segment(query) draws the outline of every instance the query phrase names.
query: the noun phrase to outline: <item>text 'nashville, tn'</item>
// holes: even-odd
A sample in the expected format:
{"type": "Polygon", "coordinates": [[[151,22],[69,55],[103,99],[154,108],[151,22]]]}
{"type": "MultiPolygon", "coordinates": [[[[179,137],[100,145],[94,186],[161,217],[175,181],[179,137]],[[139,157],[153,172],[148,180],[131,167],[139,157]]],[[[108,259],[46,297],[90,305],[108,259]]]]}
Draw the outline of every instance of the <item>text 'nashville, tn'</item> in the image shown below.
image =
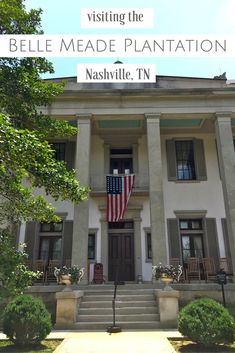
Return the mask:
{"type": "Polygon", "coordinates": [[[101,70],[95,70],[91,68],[87,68],[86,71],[86,81],[101,81],[99,80],[106,81],[124,81],[143,80],[148,80],[150,77],[150,71],[149,69],[141,68],[135,68],[137,69],[133,72],[129,71],[124,68],[117,68],[113,70],[109,70],[105,68],[101,70]]]}

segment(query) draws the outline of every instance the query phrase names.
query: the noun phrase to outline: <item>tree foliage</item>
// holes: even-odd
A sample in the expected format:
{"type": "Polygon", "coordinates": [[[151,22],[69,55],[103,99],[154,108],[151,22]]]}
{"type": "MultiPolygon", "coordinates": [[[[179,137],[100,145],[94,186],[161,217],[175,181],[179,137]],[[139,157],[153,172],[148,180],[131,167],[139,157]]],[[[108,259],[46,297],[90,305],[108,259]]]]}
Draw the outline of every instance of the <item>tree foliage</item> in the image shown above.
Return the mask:
{"type": "Polygon", "coordinates": [[[0,114],[0,193],[1,197],[0,202],[0,221],[9,221],[18,222],[27,219],[33,219],[41,221],[56,221],[54,214],[54,208],[47,202],[43,196],[33,196],[32,192],[34,187],[44,187],[46,193],[51,195],[56,201],[59,197],[64,200],[69,199],[76,203],[85,199],[87,194],[87,189],[81,186],[76,178],[74,170],[67,170],[64,162],[59,162],[54,159],[54,154],[48,142],[40,140],[35,132],[24,129],[17,129],[12,126],[10,119],[0,114]]]}
{"type": "MultiPolygon", "coordinates": [[[[71,200],[76,203],[85,199],[87,195],[88,189],[80,186],[74,170],[68,171],[64,162],[59,162],[54,159],[54,152],[47,141],[51,136],[63,138],[71,136],[77,133],[77,129],[69,125],[67,121],[57,120],[41,114],[39,107],[49,105],[63,89],[63,85],[49,81],[42,80],[40,75],[49,72],[53,72],[52,64],[44,58],[0,58],[0,195],[0,221],[6,225],[6,221],[17,222],[24,220],[51,221],[59,220],[54,215],[52,205],[48,203],[43,196],[34,196],[34,187],[44,187],[46,194],[50,194],[54,199],[71,200]]],[[[23,0],[1,0],[0,5],[0,34],[42,34],[40,15],[42,11],[33,9],[27,12],[23,0]]]]}
{"type": "Polygon", "coordinates": [[[22,249],[18,250],[15,246],[13,246],[14,241],[13,237],[10,237],[6,231],[2,231],[0,235],[0,247],[1,251],[0,262],[0,297],[6,297],[6,298],[17,295],[22,293],[25,288],[33,283],[33,281],[40,277],[40,272],[34,272],[29,270],[26,264],[27,255],[22,245],[22,249]]]}
{"type": "MultiPolygon", "coordinates": [[[[53,206],[49,203],[43,195],[36,192],[36,188],[41,188],[55,199],[68,200],[77,203],[87,198],[88,188],[82,187],[76,177],[75,170],[70,171],[66,169],[65,163],[56,161],[54,157],[54,152],[47,141],[52,137],[68,138],[77,133],[77,129],[69,125],[67,121],[54,119],[41,113],[40,107],[50,105],[53,101],[63,90],[63,84],[41,79],[42,74],[53,73],[53,65],[44,58],[20,58],[0,58],[0,242],[0,289],[8,295],[14,295],[30,284],[33,277],[23,263],[26,253],[20,253],[12,245],[11,239],[14,234],[13,230],[23,221],[32,220],[43,222],[54,222],[60,219],[55,215],[53,206]]],[[[24,4],[24,0],[0,0],[0,35],[11,34],[42,34],[40,14],[42,9],[33,9],[27,11],[24,4]]]]}

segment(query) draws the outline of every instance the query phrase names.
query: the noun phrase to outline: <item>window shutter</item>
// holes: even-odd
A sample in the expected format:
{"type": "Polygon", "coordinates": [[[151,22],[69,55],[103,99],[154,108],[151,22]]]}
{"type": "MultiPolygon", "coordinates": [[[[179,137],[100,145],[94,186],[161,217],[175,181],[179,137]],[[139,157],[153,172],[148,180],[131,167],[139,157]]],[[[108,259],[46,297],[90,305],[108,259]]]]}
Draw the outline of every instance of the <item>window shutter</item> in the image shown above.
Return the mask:
{"type": "Polygon", "coordinates": [[[167,220],[168,230],[168,234],[169,248],[169,252],[170,258],[179,258],[181,262],[182,259],[181,244],[181,242],[180,235],[178,225],[178,220],[176,219],[169,219],[167,220]]]}
{"type": "Polygon", "coordinates": [[[206,166],[204,150],[203,140],[199,139],[194,139],[194,151],[195,165],[197,180],[207,180],[206,166]]]}
{"type": "Polygon", "coordinates": [[[35,251],[36,239],[37,223],[32,221],[26,223],[25,242],[27,246],[26,251],[29,257],[28,258],[33,261],[36,257],[35,251]]]}
{"type": "Polygon", "coordinates": [[[213,258],[215,263],[216,268],[219,268],[219,254],[218,239],[217,234],[216,219],[214,218],[206,218],[205,220],[206,230],[205,234],[206,236],[206,240],[207,254],[208,256],[213,258]]]}
{"type": "MultiPolygon", "coordinates": [[[[64,225],[63,240],[63,262],[64,266],[66,264],[66,260],[71,260],[72,256],[72,248],[73,230],[73,222],[72,220],[70,221],[64,221],[64,225]]],[[[78,263],[77,265],[79,265],[78,263]]]]}
{"type": "Polygon", "coordinates": [[[73,141],[69,141],[66,143],[65,160],[66,164],[68,169],[70,169],[74,168],[75,155],[75,151],[76,143],[73,141]]]}
{"type": "Polygon", "coordinates": [[[177,173],[176,158],[175,141],[173,140],[167,140],[166,143],[166,149],[167,161],[168,179],[169,181],[173,181],[177,180],[177,173]]]}
{"type": "Polygon", "coordinates": [[[222,224],[223,236],[224,238],[225,252],[227,258],[231,259],[231,253],[230,249],[228,233],[227,224],[227,219],[223,218],[225,219],[221,219],[222,224]]]}

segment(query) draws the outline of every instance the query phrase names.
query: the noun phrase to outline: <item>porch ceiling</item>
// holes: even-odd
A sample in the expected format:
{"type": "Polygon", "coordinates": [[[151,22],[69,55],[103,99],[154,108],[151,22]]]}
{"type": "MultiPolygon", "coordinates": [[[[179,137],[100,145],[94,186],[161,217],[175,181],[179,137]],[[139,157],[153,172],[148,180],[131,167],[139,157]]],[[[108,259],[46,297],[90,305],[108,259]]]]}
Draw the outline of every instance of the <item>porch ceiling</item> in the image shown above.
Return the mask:
{"type": "Polygon", "coordinates": [[[165,120],[161,120],[160,122],[160,126],[163,127],[200,127],[201,123],[202,123],[203,119],[167,119],[165,120]]]}
{"type": "MultiPolygon", "coordinates": [[[[122,115],[93,115],[92,122],[92,129],[93,133],[97,133],[105,136],[108,135],[119,132],[124,135],[128,135],[139,136],[146,132],[145,115],[139,115],[132,114],[128,115],[124,114],[122,115]]],[[[199,133],[209,133],[214,132],[214,114],[184,114],[186,115],[178,114],[161,114],[160,125],[163,133],[179,132],[183,132],[187,133],[191,131],[199,133]]],[[[76,126],[77,122],[76,120],[71,119],[69,124],[76,126]]],[[[235,129],[235,119],[233,117],[232,122],[233,129],[235,129]]]]}
{"type": "Polygon", "coordinates": [[[142,121],[140,120],[101,120],[97,122],[99,128],[136,128],[140,128],[142,124],[142,121]]]}

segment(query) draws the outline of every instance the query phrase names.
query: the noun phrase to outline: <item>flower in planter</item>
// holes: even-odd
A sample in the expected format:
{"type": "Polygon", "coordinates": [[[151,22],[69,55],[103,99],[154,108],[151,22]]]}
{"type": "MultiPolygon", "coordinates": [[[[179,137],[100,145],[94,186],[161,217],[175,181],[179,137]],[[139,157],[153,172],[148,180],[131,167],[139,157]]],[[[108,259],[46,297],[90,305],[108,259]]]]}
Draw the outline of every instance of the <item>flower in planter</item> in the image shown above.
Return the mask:
{"type": "Polygon", "coordinates": [[[67,268],[69,267],[64,266],[61,268],[56,268],[55,266],[54,274],[57,280],[57,283],[61,283],[61,276],[64,275],[68,275],[70,280],[72,284],[79,283],[84,275],[84,268],[80,268],[80,267],[76,265],[72,265],[74,266],[67,268]]]}
{"type": "Polygon", "coordinates": [[[180,282],[179,281],[180,277],[182,274],[182,267],[183,266],[179,265],[176,267],[175,267],[172,265],[164,265],[160,263],[159,264],[158,266],[152,266],[152,272],[153,276],[157,279],[163,278],[165,277],[170,278],[174,281],[180,282]]]}

